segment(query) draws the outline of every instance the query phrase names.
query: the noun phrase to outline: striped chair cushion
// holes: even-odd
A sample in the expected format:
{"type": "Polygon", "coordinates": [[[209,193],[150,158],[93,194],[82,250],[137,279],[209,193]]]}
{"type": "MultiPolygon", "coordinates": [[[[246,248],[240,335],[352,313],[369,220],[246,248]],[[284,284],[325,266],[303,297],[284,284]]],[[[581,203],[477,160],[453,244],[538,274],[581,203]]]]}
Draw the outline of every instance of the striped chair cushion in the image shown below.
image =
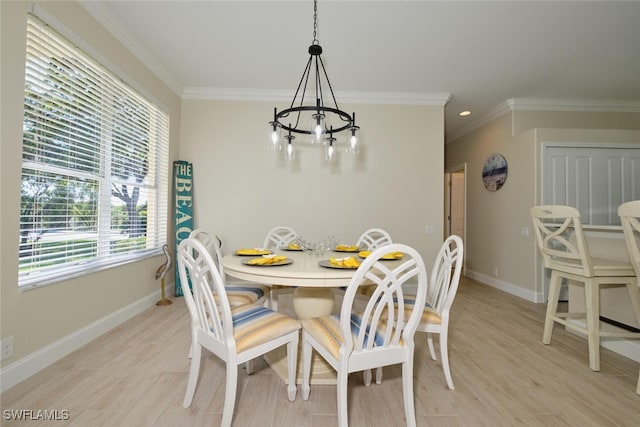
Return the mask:
{"type": "Polygon", "coordinates": [[[237,352],[241,352],[301,328],[300,324],[297,320],[259,305],[245,305],[236,307],[231,310],[233,325],[233,331],[237,352]]]}
{"type": "Polygon", "coordinates": [[[241,305],[252,304],[256,303],[260,299],[264,297],[269,292],[269,287],[265,285],[257,285],[246,286],[238,285],[226,286],[225,288],[229,302],[231,308],[236,307],[241,305]]]}
{"type": "MultiPolygon", "coordinates": [[[[441,324],[441,317],[434,309],[429,303],[425,303],[425,307],[420,323],[423,324],[427,323],[432,324],[441,324]]],[[[415,304],[415,295],[405,295],[405,316],[407,319],[413,309],[413,305],[415,304]]],[[[370,297],[377,287],[377,285],[364,285],[357,288],[357,293],[363,295],[370,297]]]]}
{"type": "MultiPolygon", "coordinates": [[[[360,284],[356,290],[356,294],[363,295],[368,297],[372,295],[372,294],[378,286],[379,285],[373,284],[360,284]]],[[[342,287],[340,288],[342,291],[346,291],[347,287],[342,287]]]]}
{"type": "MultiPolygon", "coordinates": [[[[432,324],[441,324],[442,321],[440,316],[430,304],[426,303],[425,302],[425,306],[420,323],[423,324],[427,323],[432,324]]],[[[405,295],[405,312],[406,316],[411,315],[412,307],[415,303],[415,295],[405,295]]]]}
{"type": "Polygon", "coordinates": [[[367,285],[361,285],[357,288],[356,293],[362,295],[364,295],[370,297],[377,288],[379,286],[375,284],[369,284],[367,285]]]}
{"type": "MultiPolygon", "coordinates": [[[[340,322],[339,315],[335,314],[333,315],[315,318],[303,319],[300,320],[304,329],[327,349],[329,350],[333,357],[338,358],[339,354],[339,350],[343,342],[342,335],[340,331],[340,322]]],[[[351,331],[355,341],[361,325],[361,318],[358,314],[352,313],[351,318],[351,331]]],[[[377,330],[374,336],[375,343],[374,346],[383,344],[383,337],[377,330]]],[[[365,336],[365,345],[370,337],[369,332],[365,336]]],[[[379,329],[383,328],[384,324],[381,324],[379,329]]]]}

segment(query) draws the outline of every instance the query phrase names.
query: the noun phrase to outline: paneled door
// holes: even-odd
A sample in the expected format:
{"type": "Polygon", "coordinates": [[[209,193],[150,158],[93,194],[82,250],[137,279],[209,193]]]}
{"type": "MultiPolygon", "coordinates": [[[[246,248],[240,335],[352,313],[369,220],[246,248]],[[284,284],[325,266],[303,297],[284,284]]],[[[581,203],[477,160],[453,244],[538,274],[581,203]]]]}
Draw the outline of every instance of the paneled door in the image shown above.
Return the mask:
{"type": "Polygon", "coordinates": [[[579,209],[583,223],[590,225],[611,226],[620,225],[617,209],[620,204],[627,201],[640,199],[640,147],[633,147],[557,146],[546,144],[543,157],[543,204],[554,204],[574,206],[579,209]]]}

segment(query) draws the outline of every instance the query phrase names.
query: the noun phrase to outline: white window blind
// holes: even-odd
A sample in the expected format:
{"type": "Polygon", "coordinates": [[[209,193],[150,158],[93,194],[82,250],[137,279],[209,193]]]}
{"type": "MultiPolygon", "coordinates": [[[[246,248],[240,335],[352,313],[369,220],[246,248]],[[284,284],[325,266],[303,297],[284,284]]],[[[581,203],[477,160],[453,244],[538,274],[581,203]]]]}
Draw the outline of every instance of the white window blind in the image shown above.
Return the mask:
{"type": "Polygon", "coordinates": [[[169,116],[137,93],[110,72],[34,16],[28,16],[25,85],[19,262],[19,285],[28,287],[51,282],[141,258],[157,252],[166,241],[167,229],[169,116]]]}

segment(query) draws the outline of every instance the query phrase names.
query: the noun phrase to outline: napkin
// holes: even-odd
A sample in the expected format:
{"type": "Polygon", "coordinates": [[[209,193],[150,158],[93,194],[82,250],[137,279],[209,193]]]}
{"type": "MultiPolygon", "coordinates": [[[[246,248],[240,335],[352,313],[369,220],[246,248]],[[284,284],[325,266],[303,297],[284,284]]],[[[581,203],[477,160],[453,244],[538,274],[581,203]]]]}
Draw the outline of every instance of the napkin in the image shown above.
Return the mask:
{"type": "MultiPolygon", "coordinates": [[[[401,252],[391,252],[384,255],[383,255],[382,259],[390,260],[399,259],[403,257],[403,253],[401,252]]],[[[368,257],[371,253],[371,251],[360,251],[358,255],[362,258],[364,258],[368,257]]]]}
{"type": "Polygon", "coordinates": [[[336,266],[350,268],[355,268],[359,267],[360,263],[355,256],[350,256],[352,257],[339,258],[335,258],[333,257],[329,259],[330,264],[336,266]]]}
{"type": "Polygon", "coordinates": [[[357,246],[353,246],[340,244],[341,245],[336,246],[335,250],[336,249],[338,251],[357,251],[358,249],[358,247],[357,246]]]}
{"type": "Polygon", "coordinates": [[[287,260],[287,257],[283,255],[276,255],[272,256],[264,256],[259,258],[255,258],[248,261],[247,264],[254,265],[269,265],[271,264],[283,262],[283,261],[287,260]]]}
{"type": "Polygon", "coordinates": [[[294,243],[289,243],[288,245],[288,249],[293,250],[301,250],[301,248],[298,244],[294,243]]]}
{"type": "Polygon", "coordinates": [[[261,248],[241,248],[235,252],[239,255],[263,255],[271,253],[269,252],[271,251],[261,248]]]}

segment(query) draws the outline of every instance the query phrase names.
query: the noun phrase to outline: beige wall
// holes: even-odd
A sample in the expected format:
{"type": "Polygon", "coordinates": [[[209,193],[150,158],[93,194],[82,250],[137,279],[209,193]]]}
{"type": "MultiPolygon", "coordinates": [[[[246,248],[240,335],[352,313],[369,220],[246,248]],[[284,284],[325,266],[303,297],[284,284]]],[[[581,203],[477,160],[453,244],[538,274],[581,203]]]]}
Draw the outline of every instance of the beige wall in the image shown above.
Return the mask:
{"type": "Polygon", "coordinates": [[[180,157],[194,164],[194,210],[196,226],[218,233],[225,242],[227,252],[245,245],[261,245],[265,235],[273,226],[290,225],[306,239],[314,241],[333,234],[345,243],[354,243],[361,233],[370,227],[381,227],[389,231],[394,241],[406,243],[415,247],[429,260],[434,258],[443,236],[443,189],[444,123],[442,106],[340,105],[348,111],[356,111],[362,131],[362,144],[359,157],[353,157],[341,151],[339,159],[331,168],[325,163],[322,149],[311,145],[297,146],[297,163],[292,165],[278,158],[277,152],[267,150],[268,123],[273,113],[274,103],[188,100],[183,102],[180,157]],[[426,225],[433,225],[433,234],[425,235],[426,225]]]}
{"type": "MultiPolygon", "coordinates": [[[[159,292],[159,285],[155,278],[155,270],[162,258],[157,257],[28,291],[19,291],[17,285],[20,188],[22,113],[24,79],[26,18],[29,2],[1,1],[0,5],[1,15],[1,124],[0,159],[2,172],[0,176],[1,199],[0,218],[0,265],[1,335],[3,339],[10,336],[14,337],[14,356],[2,361],[3,368],[60,340],[88,327],[106,316],[113,316],[145,299],[150,300],[159,292]]],[[[75,2],[44,2],[41,6],[49,14],[83,39],[124,73],[122,77],[135,83],[135,87],[151,97],[171,115],[171,138],[170,159],[176,158],[180,121],[180,99],[175,95],[75,2]]]]}
{"type": "Polygon", "coordinates": [[[466,236],[465,240],[466,274],[532,301],[536,300],[533,265],[529,261],[534,254],[530,244],[532,240],[521,235],[522,227],[529,227],[528,211],[533,202],[534,192],[532,176],[533,170],[533,145],[511,135],[512,128],[511,115],[506,114],[446,145],[446,169],[466,163],[466,236]],[[482,179],[482,168],[487,157],[494,153],[500,153],[506,158],[508,166],[508,174],[506,182],[500,190],[492,192],[485,189],[482,179]]]}

